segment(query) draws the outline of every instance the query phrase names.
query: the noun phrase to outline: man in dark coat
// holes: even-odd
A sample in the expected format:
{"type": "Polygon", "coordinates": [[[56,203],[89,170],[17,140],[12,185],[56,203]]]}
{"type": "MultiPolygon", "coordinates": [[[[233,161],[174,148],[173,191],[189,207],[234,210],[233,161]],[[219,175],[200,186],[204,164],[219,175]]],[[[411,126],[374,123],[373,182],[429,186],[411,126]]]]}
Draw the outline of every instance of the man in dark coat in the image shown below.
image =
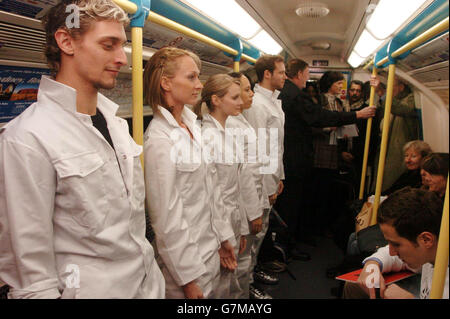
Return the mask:
{"type": "Polygon", "coordinates": [[[313,148],[312,127],[335,127],[348,124],[356,123],[357,119],[373,117],[375,113],[375,107],[368,107],[356,112],[335,112],[326,110],[318,105],[313,103],[309,95],[302,91],[309,77],[309,68],[307,63],[300,59],[293,59],[288,62],[286,70],[287,79],[279,97],[282,101],[282,106],[285,113],[285,120],[284,155],[283,159],[285,171],[285,189],[278,199],[276,207],[281,216],[288,225],[290,238],[288,248],[293,258],[300,260],[310,260],[309,254],[298,251],[295,246],[295,234],[297,233],[304,238],[311,238],[311,217],[310,200],[313,194],[309,193],[312,179],[311,173],[313,165],[313,148]]]}

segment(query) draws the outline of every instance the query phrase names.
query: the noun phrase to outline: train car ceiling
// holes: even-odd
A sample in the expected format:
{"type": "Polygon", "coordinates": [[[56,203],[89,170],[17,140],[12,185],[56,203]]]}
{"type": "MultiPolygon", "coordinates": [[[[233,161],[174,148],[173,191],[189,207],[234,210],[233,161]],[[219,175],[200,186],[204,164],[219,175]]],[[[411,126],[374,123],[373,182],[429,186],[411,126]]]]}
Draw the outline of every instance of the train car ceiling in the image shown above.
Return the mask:
{"type": "MultiPolygon", "coordinates": [[[[250,40],[262,35],[279,44],[284,49],[281,53],[285,58],[300,57],[311,65],[311,79],[317,79],[325,70],[332,69],[348,73],[352,70],[350,64],[358,66],[362,60],[368,61],[373,58],[373,50],[385,55],[387,46],[392,38],[400,39],[404,42],[419,34],[448,15],[448,0],[407,0],[408,4],[414,4],[403,19],[397,19],[397,25],[382,34],[371,25],[377,13],[375,9],[393,1],[379,0],[349,0],[345,1],[325,0],[316,1],[312,0],[284,1],[276,0],[235,0],[219,1],[201,0],[151,0],[151,10],[156,13],[205,35],[226,45],[237,49],[240,40],[243,47],[243,53],[255,59],[264,51],[272,54],[277,52],[258,47],[250,40]],[[207,7],[202,7],[202,3],[219,8],[223,14],[226,3],[233,5],[238,12],[230,19],[224,20],[223,16],[217,16],[207,7]],[[387,39],[378,39],[370,49],[368,45],[357,45],[361,38],[370,37],[370,33],[387,39]],[[241,31],[244,19],[248,21],[245,30],[241,31]],[[348,57],[359,60],[348,63],[348,57]],[[365,56],[361,61],[360,55],[365,56]]],[[[0,64],[46,68],[46,62],[42,51],[45,40],[44,34],[39,20],[48,9],[59,1],[55,0],[42,1],[33,8],[12,0],[2,0],[0,4],[0,64]]],[[[232,70],[234,60],[233,56],[200,41],[147,20],[143,29],[143,61],[148,60],[155,51],[164,46],[172,45],[191,50],[199,55],[202,60],[201,81],[216,73],[226,73],[232,70]]],[[[417,81],[434,90],[443,100],[448,102],[448,31],[398,59],[398,68],[417,81]]],[[[130,65],[121,69],[121,78],[123,82],[130,80],[131,60],[131,44],[125,48],[130,65]]],[[[240,70],[251,69],[251,64],[241,61],[240,70]]],[[[131,38],[129,26],[126,31],[129,39],[131,38]]],[[[131,115],[125,111],[123,117],[131,115]]],[[[128,110],[128,106],[122,106],[124,110],[128,110]]]]}
{"type": "Polygon", "coordinates": [[[298,57],[303,59],[311,65],[314,60],[329,60],[329,67],[338,67],[349,68],[346,58],[354,40],[355,34],[366,17],[366,8],[374,1],[366,0],[355,0],[339,1],[329,0],[307,1],[251,0],[236,0],[273,38],[277,40],[291,57],[298,57]]]}
{"type": "Polygon", "coordinates": [[[282,47],[238,4],[233,0],[224,0],[215,2],[208,0],[181,0],[185,3],[208,16],[216,22],[250,43],[265,53],[272,54],[278,54],[282,51],[282,47]]]}
{"type": "Polygon", "coordinates": [[[448,87],[449,81],[448,67],[449,65],[449,34],[448,32],[415,49],[404,59],[398,62],[399,66],[414,78],[420,82],[425,84],[430,87],[448,87]]]}

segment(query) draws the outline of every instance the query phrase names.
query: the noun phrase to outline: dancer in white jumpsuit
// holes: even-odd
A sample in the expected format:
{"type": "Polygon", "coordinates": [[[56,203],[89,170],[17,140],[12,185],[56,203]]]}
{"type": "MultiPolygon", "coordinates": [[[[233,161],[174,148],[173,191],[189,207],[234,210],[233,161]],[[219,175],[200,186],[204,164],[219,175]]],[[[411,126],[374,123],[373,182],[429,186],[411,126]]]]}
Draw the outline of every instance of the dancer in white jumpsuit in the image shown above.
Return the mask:
{"type": "Polygon", "coordinates": [[[219,280],[220,261],[232,266],[236,264],[233,248],[228,241],[220,242],[218,230],[224,230],[224,222],[212,215],[214,211],[223,211],[220,190],[215,186],[217,175],[206,171],[210,168],[202,159],[201,129],[197,122],[197,117],[185,104],[193,105],[198,99],[202,85],[199,80],[200,59],[194,54],[181,49],[168,47],[157,51],[147,63],[144,75],[144,99],[153,109],[154,117],[145,133],[144,151],[147,200],[151,222],[155,232],[157,253],[161,268],[166,281],[166,297],[195,299],[200,298],[215,298],[219,280]]]}
{"type": "MultiPolygon", "coordinates": [[[[209,162],[213,164],[218,173],[220,187],[225,207],[225,219],[233,234],[232,238],[221,238],[222,241],[228,239],[234,247],[236,256],[244,251],[246,244],[245,235],[249,234],[247,218],[244,210],[240,208],[240,193],[248,202],[250,208],[253,203],[252,214],[258,214],[258,197],[250,170],[242,168],[247,164],[238,155],[242,156],[242,152],[237,147],[235,130],[231,128],[225,128],[227,119],[240,113],[242,105],[240,82],[225,74],[220,74],[209,77],[202,92],[202,98],[197,106],[198,110],[203,102],[207,105],[209,112],[203,116],[202,127],[204,152],[210,156],[209,162]]],[[[222,267],[221,271],[220,298],[237,298],[242,292],[239,284],[236,270],[231,271],[222,267]]]]}
{"type": "Polygon", "coordinates": [[[130,136],[127,122],[115,115],[119,106],[98,92],[98,88],[109,89],[114,88],[119,70],[127,61],[123,46],[127,41],[124,25],[129,21],[126,13],[109,0],[89,0],[77,3],[81,29],[73,31],[65,26],[68,0],[53,7],[46,18],[47,47],[47,58],[55,77],[42,77],[36,102],[0,130],[0,279],[10,286],[9,298],[83,298],[164,298],[164,279],[154,257],[154,250],[146,238],[144,177],[140,161],[141,148],[130,136]]]}
{"type": "Polygon", "coordinates": [[[251,107],[254,93],[251,88],[251,84],[249,78],[242,73],[237,72],[229,74],[240,81],[241,95],[243,102],[241,109],[241,113],[235,116],[230,116],[227,120],[226,127],[240,129],[244,136],[238,139],[238,144],[243,150],[245,165],[242,165],[239,173],[244,176],[242,170],[249,170],[253,178],[252,180],[258,195],[258,203],[248,201],[246,196],[240,192],[239,206],[247,220],[250,234],[246,236],[247,242],[245,250],[238,255],[238,267],[236,271],[240,289],[238,293],[232,297],[239,299],[249,299],[250,274],[252,261],[252,248],[255,237],[262,229],[262,215],[264,207],[269,207],[268,198],[263,192],[262,181],[263,176],[259,170],[261,165],[257,157],[257,137],[255,131],[242,114],[242,111],[251,107]]]}
{"type": "MultiPolygon", "coordinates": [[[[262,231],[256,235],[252,247],[252,269],[257,263],[257,256],[269,225],[269,215],[271,207],[275,202],[277,197],[283,190],[284,171],[283,162],[284,122],[284,113],[282,109],[281,102],[278,97],[286,79],[284,60],[281,56],[265,55],[258,59],[255,65],[258,81],[254,88],[255,94],[253,98],[252,107],[242,112],[244,116],[256,131],[259,140],[265,138],[265,143],[258,140],[258,146],[266,146],[262,149],[258,147],[258,156],[262,161],[262,157],[268,159],[261,168],[263,175],[263,190],[268,195],[269,205],[265,204],[263,215],[262,231]]],[[[253,276],[249,280],[253,283],[253,276]]]]}

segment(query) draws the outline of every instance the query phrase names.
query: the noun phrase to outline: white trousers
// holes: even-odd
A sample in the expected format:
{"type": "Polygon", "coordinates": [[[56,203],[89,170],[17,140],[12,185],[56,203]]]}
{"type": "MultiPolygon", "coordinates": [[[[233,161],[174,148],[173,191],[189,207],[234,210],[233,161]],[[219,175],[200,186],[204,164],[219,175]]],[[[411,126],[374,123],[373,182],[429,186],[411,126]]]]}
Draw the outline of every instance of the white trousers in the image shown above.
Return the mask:
{"type": "Polygon", "coordinates": [[[253,272],[255,267],[257,263],[257,258],[263,241],[268,229],[269,225],[269,215],[271,210],[272,209],[268,208],[263,210],[262,227],[262,231],[255,235],[249,235],[248,239],[249,238],[251,242],[251,254],[250,275],[250,279],[249,283],[252,284],[254,280],[253,279],[253,272]]]}
{"type": "Polygon", "coordinates": [[[252,249],[252,239],[249,237],[252,235],[247,235],[247,244],[245,249],[238,257],[238,265],[236,270],[236,274],[238,285],[238,289],[230,291],[231,298],[236,299],[249,299],[250,270],[250,268],[252,261],[252,257],[251,253],[252,249]]]}
{"type": "MultiPolygon", "coordinates": [[[[220,258],[218,252],[213,254],[205,263],[206,272],[198,278],[196,279],[196,283],[198,284],[202,291],[205,299],[213,299],[218,298],[217,293],[220,281],[220,258]]],[[[161,269],[166,282],[166,299],[186,299],[184,293],[183,288],[176,283],[166,267],[162,265],[161,269]]]]}
{"type": "MultiPolygon", "coordinates": [[[[237,268],[233,271],[220,267],[220,279],[219,286],[217,290],[217,298],[224,299],[234,299],[233,295],[235,295],[239,293],[241,289],[238,282],[237,275],[237,268]]],[[[239,248],[240,244],[240,235],[229,240],[234,249],[235,256],[238,257],[239,248]]],[[[238,264],[239,267],[239,261],[238,264]]]]}

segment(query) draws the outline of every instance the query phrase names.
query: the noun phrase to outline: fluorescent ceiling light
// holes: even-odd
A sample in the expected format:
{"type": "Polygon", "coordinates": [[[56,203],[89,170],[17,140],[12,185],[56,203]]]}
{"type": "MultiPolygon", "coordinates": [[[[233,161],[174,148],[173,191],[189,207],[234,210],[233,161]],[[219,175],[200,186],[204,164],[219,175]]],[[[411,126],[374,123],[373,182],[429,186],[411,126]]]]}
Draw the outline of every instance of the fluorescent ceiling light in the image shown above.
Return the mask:
{"type": "Polygon", "coordinates": [[[360,57],[358,54],[353,51],[351,55],[349,57],[347,61],[353,68],[356,68],[361,65],[361,64],[365,59],[360,57]]]}
{"type": "Polygon", "coordinates": [[[252,38],[247,41],[251,43],[251,44],[258,48],[265,53],[274,55],[279,54],[282,50],[282,48],[266,31],[262,30],[252,38]]]}
{"type": "Polygon", "coordinates": [[[367,30],[364,30],[361,34],[354,48],[354,50],[360,57],[365,58],[372,54],[382,43],[384,41],[375,39],[367,30]]]}
{"type": "Polygon", "coordinates": [[[366,27],[377,39],[385,39],[393,33],[417,11],[427,0],[380,0],[368,22],[366,27]]]}
{"type": "Polygon", "coordinates": [[[261,28],[259,24],[239,5],[233,0],[219,0],[221,1],[213,0],[181,0],[184,2],[205,14],[229,30],[239,35],[243,38],[247,39],[255,35],[261,28]]]}

